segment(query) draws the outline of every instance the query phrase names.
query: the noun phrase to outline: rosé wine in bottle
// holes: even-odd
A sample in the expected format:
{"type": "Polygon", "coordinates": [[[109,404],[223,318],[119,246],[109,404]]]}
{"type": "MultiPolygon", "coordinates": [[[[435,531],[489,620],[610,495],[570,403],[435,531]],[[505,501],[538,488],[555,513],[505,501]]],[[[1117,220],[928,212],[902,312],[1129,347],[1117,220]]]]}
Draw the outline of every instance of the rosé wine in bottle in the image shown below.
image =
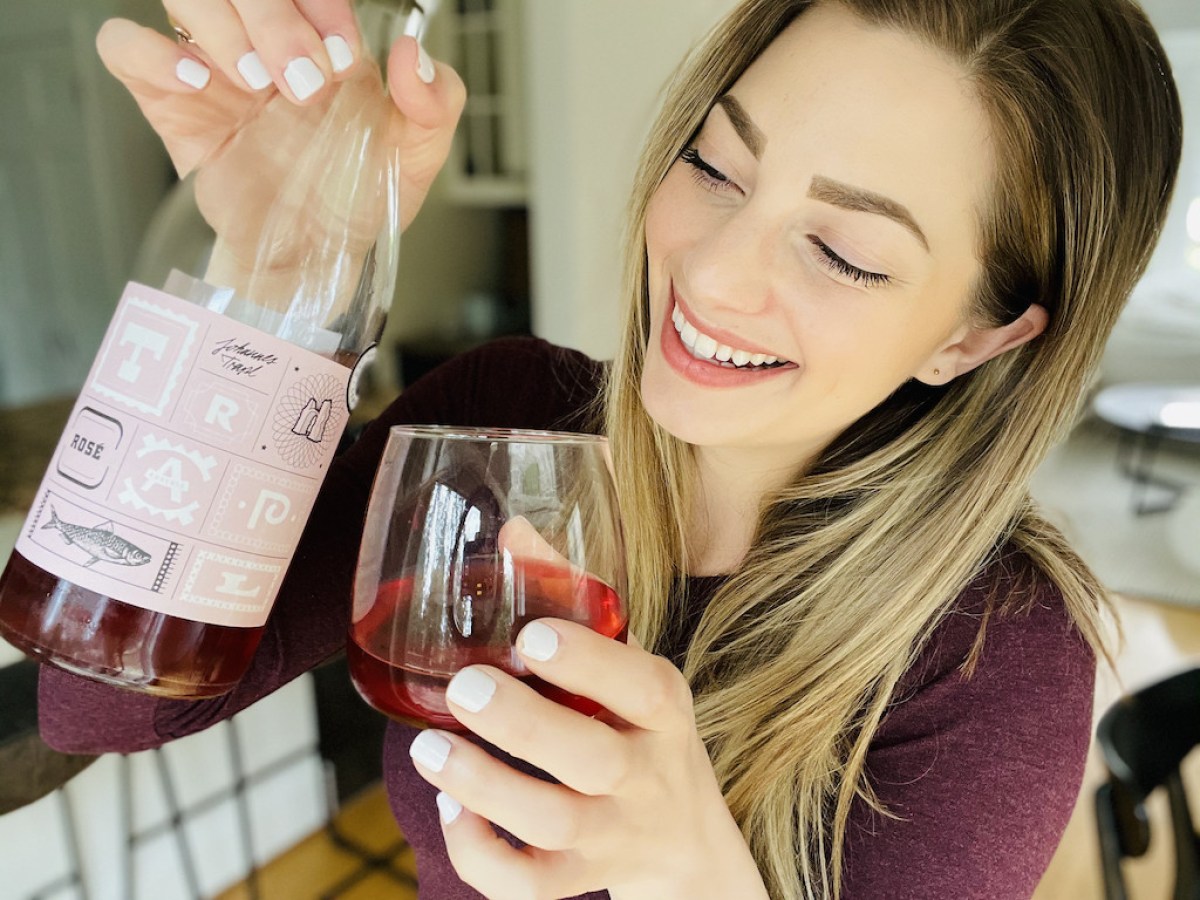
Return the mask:
{"type": "Polygon", "coordinates": [[[396,112],[377,66],[366,60],[313,107],[297,107],[275,93],[188,176],[198,207],[216,237],[203,266],[172,272],[160,286],[127,285],[0,582],[0,636],[36,659],[103,682],[172,698],[203,698],[225,693],[242,677],[262,636],[266,619],[353,406],[358,373],[368,364],[394,291],[399,238],[399,163],[394,136],[396,112]]]}

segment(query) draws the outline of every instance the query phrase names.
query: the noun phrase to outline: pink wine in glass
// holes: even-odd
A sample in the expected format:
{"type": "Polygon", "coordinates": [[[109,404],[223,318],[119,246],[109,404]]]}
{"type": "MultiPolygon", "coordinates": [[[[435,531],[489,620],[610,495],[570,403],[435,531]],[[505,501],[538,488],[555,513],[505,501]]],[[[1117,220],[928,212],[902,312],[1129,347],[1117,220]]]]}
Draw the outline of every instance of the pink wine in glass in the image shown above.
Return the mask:
{"type": "Polygon", "coordinates": [[[351,676],[360,694],[377,710],[412,725],[464,730],[447,708],[445,689],[454,672],[471,664],[489,664],[515,675],[546,697],[590,716],[601,710],[595,701],[569,693],[525,671],[514,671],[514,644],[523,625],[542,616],[576,620],[601,634],[625,642],[628,625],[620,597],[609,585],[576,569],[537,560],[516,559],[510,573],[501,577],[492,558],[467,559],[461,579],[463,590],[453,604],[430,609],[413,596],[412,575],[383,583],[369,613],[351,627],[347,651],[351,676]],[[449,645],[439,638],[436,666],[424,659],[409,634],[432,630],[455,635],[449,645]],[[462,614],[463,597],[470,604],[471,628],[463,635],[462,614]],[[505,582],[512,591],[506,596],[505,582]]]}

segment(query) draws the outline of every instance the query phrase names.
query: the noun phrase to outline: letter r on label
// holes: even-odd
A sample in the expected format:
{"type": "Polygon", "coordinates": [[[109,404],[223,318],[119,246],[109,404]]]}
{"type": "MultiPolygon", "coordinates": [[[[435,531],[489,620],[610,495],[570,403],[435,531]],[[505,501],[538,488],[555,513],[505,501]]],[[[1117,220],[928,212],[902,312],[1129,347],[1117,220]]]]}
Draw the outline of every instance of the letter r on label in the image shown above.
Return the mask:
{"type": "Polygon", "coordinates": [[[232,419],[240,410],[240,405],[233,399],[217,394],[212,399],[204,418],[205,423],[209,425],[217,425],[227,432],[233,433],[232,419]]]}

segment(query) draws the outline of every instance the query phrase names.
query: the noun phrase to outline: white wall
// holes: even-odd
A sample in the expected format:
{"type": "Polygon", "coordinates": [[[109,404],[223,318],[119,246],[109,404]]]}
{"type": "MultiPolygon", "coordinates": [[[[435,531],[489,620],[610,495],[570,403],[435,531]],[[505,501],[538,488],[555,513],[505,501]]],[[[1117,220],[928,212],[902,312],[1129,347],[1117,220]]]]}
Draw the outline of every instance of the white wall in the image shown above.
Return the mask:
{"type": "Polygon", "coordinates": [[[1195,0],[1143,0],[1142,5],[1161,35],[1165,47],[1171,57],[1176,82],[1180,92],[1185,126],[1183,157],[1176,189],[1164,234],[1151,264],[1151,274],[1187,272],[1193,285],[1200,285],[1200,275],[1196,261],[1200,246],[1194,235],[1189,237],[1186,222],[1188,207],[1200,202],[1200,3],[1195,0]]]}
{"type": "MultiPolygon", "coordinates": [[[[448,199],[444,179],[439,178],[435,183],[420,213],[401,238],[397,285],[392,307],[381,344],[386,347],[421,338],[458,336],[462,329],[462,300],[475,292],[494,292],[500,267],[499,255],[501,224],[499,212],[491,208],[461,206],[448,199]]],[[[394,373],[388,367],[376,375],[382,385],[397,385],[394,373]]],[[[376,365],[391,366],[391,358],[379,358],[376,365]]]]}
{"type": "Polygon", "coordinates": [[[624,212],[642,142],[660,98],[660,90],[680,59],[720,16],[734,5],[733,0],[539,0],[526,0],[526,34],[531,156],[530,198],[534,332],[550,341],[577,348],[597,358],[611,358],[615,351],[619,319],[620,237],[624,212]]]}
{"type": "Polygon", "coordinates": [[[62,0],[5,0],[0,21],[0,196],[0,309],[6,326],[0,330],[0,406],[18,406],[78,391],[119,295],[145,225],[166,186],[169,167],[164,151],[122,87],[103,70],[94,48],[95,33],[102,19],[120,14],[149,21],[164,14],[156,0],[96,0],[83,4],[62,0]]]}
{"type": "Polygon", "coordinates": [[[1194,289],[1200,286],[1200,234],[1194,221],[1189,229],[1189,209],[1200,208],[1200,3],[1195,17],[1199,24],[1189,29],[1167,29],[1162,31],[1162,41],[1170,58],[1183,109],[1184,133],[1181,165],[1163,235],[1152,259],[1150,273],[1158,277],[1190,277],[1194,289]]]}
{"type": "Polygon", "coordinates": [[[1194,0],[1141,0],[1141,5],[1157,29],[1188,28],[1200,27],[1200,5],[1194,0]]]}

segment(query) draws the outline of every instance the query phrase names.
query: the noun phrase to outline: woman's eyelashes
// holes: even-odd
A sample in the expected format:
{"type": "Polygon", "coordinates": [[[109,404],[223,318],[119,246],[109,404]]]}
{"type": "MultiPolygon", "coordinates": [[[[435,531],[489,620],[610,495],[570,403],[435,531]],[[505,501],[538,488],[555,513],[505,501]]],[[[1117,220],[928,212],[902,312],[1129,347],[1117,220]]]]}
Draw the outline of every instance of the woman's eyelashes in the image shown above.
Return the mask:
{"type": "MultiPolygon", "coordinates": [[[[814,235],[808,235],[808,239],[816,250],[816,256],[821,263],[836,273],[864,286],[873,287],[887,284],[892,280],[889,275],[868,271],[851,264],[841,257],[819,238],[814,235]]],[[[726,175],[702,158],[695,147],[688,147],[681,152],[679,158],[692,169],[692,177],[702,186],[715,192],[740,191],[742,190],[726,175]]]]}
{"type": "Polygon", "coordinates": [[[831,248],[815,235],[807,235],[808,240],[818,251],[817,256],[827,267],[840,274],[866,286],[871,287],[888,284],[892,279],[889,275],[864,270],[849,263],[834,252],[831,248]]]}
{"type": "Polygon", "coordinates": [[[721,191],[734,190],[740,192],[740,188],[723,173],[704,160],[695,147],[690,147],[683,150],[680,154],[680,159],[692,168],[694,179],[703,186],[712,190],[721,191]]]}

